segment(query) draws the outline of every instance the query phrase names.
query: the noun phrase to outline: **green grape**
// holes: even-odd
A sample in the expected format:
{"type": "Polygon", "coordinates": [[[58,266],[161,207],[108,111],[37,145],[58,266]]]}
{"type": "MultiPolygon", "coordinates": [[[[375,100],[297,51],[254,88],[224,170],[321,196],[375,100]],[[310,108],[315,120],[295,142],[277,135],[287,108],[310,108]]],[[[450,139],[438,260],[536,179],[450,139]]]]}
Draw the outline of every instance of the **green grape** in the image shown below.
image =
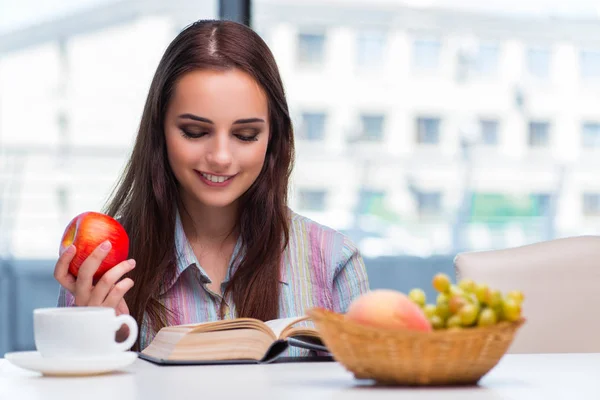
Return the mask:
{"type": "Polygon", "coordinates": [[[460,317],[461,322],[463,326],[470,326],[474,325],[477,319],[479,312],[479,307],[473,304],[465,304],[459,311],[457,315],[460,317]]]}
{"type": "Polygon", "coordinates": [[[439,293],[436,300],[436,304],[438,305],[441,303],[448,303],[449,301],[449,296],[445,293],[439,293]]]}
{"type": "Polygon", "coordinates": [[[504,303],[504,301],[502,301],[502,303],[492,308],[494,311],[496,315],[497,319],[497,321],[500,321],[505,319],[503,307],[504,303]]]}
{"type": "Polygon", "coordinates": [[[497,323],[497,316],[493,309],[489,308],[490,307],[485,307],[481,312],[479,315],[477,323],[478,326],[488,326],[493,325],[497,323]]]}
{"type": "Polygon", "coordinates": [[[433,315],[433,316],[429,318],[429,320],[433,329],[443,329],[444,327],[444,320],[438,315],[433,315]]]}
{"type": "Polygon", "coordinates": [[[433,288],[440,293],[444,293],[448,291],[450,287],[451,283],[450,279],[446,274],[442,273],[438,273],[433,277],[432,284],[433,288]]]}
{"type": "Polygon", "coordinates": [[[459,315],[453,315],[447,320],[446,324],[448,328],[456,328],[461,327],[462,323],[461,319],[459,315]]]}
{"type": "Polygon", "coordinates": [[[504,300],[502,309],[503,313],[503,319],[513,322],[519,320],[521,317],[521,304],[514,299],[510,298],[504,300]]]}
{"type": "Polygon", "coordinates": [[[465,296],[469,303],[470,303],[477,306],[478,308],[480,305],[480,303],[475,293],[467,293],[465,296]]]}
{"type": "Polygon", "coordinates": [[[427,304],[423,307],[423,311],[426,317],[430,319],[432,316],[436,315],[436,306],[432,304],[427,304]]]}
{"type": "Polygon", "coordinates": [[[451,296],[464,296],[465,294],[465,293],[461,288],[456,285],[450,285],[450,287],[448,291],[449,292],[451,296]]]}
{"type": "Polygon", "coordinates": [[[463,297],[458,295],[453,295],[450,299],[448,303],[450,314],[454,314],[458,313],[461,308],[466,304],[467,304],[467,300],[463,297]]]}
{"type": "Polygon", "coordinates": [[[459,282],[458,286],[465,292],[473,292],[475,288],[475,283],[473,280],[469,279],[463,279],[459,282]]]}
{"type": "Polygon", "coordinates": [[[487,298],[485,302],[488,306],[492,308],[501,307],[503,301],[501,292],[498,290],[489,290],[487,294],[487,298]]]}
{"type": "Polygon", "coordinates": [[[475,286],[475,290],[474,292],[477,298],[480,303],[486,303],[487,298],[488,296],[489,288],[487,284],[481,283],[477,283],[475,286]]]}
{"type": "Polygon", "coordinates": [[[521,305],[524,300],[524,296],[523,292],[517,290],[513,290],[509,292],[508,292],[506,296],[506,298],[510,298],[516,301],[521,305]]]}
{"type": "Polygon", "coordinates": [[[450,312],[448,306],[448,304],[441,304],[436,307],[436,314],[445,320],[446,319],[450,316],[450,312]]]}
{"type": "Polygon", "coordinates": [[[436,314],[445,320],[450,314],[449,306],[448,301],[448,296],[444,293],[440,293],[437,298],[436,309],[436,314]]]}
{"type": "Polygon", "coordinates": [[[409,293],[409,298],[415,303],[422,307],[426,304],[426,296],[425,292],[421,289],[417,288],[413,288],[409,293]]]}

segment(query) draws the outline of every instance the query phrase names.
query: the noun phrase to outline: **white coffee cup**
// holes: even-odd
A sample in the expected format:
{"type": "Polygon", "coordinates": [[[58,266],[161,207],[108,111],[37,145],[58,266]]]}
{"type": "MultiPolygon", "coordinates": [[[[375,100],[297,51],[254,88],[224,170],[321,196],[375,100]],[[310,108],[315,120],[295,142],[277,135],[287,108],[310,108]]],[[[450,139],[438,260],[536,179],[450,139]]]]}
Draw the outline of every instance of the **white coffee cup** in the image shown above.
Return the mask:
{"type": "Polygon", "coordinates": [[[115,309],[107,307],[59,307],[34,309],[34,342],[39,353],[44,357],[81,358],[99,356],[105,356],[129,350],[136,341],[138,333],[138,326],[134,318],[129,315],[116,316],[115,309]],[[115,334],[124,323],[129,329],[129,335],[126,340],[120,343],[115,341],[115,334]]]}

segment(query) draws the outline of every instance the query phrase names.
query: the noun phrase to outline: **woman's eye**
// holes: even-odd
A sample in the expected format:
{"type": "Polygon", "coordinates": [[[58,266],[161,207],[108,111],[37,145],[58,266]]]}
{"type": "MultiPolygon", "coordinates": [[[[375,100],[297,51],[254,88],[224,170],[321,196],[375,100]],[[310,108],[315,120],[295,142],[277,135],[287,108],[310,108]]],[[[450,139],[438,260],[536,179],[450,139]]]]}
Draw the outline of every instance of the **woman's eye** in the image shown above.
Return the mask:
{"type": "Polygon", "coordinates": [[[250,129],[252,130],[244,130],[238,131],[235,135],[237,138],[243,141],[249,142],[250,141],[256,141],[258,136],[260,132],[254,129],[250,129]]]}
{"type": "Polygon", "coordinates": [[[239,134],[235,136],[240,140],[249,142],[252,141],[256,141],[258,136],[257,134],[253,135],[245,135],[239,134]]]}
{"type": "Polygon", "coordinates": [[[199,138],[209,133],[205,131],[194,131],[183,128],[182,127],[181,131],[184,137],[189,138],[196,139],[194,138],[199,138]]]}

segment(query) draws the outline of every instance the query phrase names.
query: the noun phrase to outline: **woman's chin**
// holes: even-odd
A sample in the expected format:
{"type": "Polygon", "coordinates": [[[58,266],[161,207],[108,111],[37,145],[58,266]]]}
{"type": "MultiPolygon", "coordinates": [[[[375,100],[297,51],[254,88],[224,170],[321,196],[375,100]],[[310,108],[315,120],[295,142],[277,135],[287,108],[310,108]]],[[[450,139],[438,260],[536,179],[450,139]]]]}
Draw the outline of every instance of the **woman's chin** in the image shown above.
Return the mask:
{"type": "Polygon", "coordinates": [[[197,198],[198,203],[205,207],[218,209],[223,208],[227,208],[233,206],[236,202],[237,198],[226,198],[220,197],[220,198],[209,196],[211,197],[203,197],[197,198]]]}

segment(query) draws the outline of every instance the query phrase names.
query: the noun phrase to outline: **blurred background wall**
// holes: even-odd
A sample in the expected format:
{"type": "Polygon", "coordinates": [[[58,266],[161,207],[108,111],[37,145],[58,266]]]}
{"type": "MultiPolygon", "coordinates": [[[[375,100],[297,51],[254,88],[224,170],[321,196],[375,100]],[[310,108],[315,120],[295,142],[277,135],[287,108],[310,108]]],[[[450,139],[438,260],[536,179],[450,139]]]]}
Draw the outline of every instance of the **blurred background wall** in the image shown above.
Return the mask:
{"type": "Polygon", "coordinates": [[[59,287],[51,277],[65,223],[80,212],[101,209],[131,150],[152,75],[165,48],[182,28],[200,18],[239,18],[241,6],[249,7],[249,23],[271,47],[282,73],[295,126],[298,157],[292,181],[290,205],[296,211],[351,236],[364,255],[373,288],[390,287],[405,291],[417,286],[429,289],[431,276],[438,271],[452,273],[452,261],[457,252],[507,247],[560,237],[599,233],[600,212],[600,8],[595,1],[511,0],[480,2],[469,0],[200,0],[58,0],[0,0],[0,353],[33,348],[31,309],[55,305],[59,287]]]}

